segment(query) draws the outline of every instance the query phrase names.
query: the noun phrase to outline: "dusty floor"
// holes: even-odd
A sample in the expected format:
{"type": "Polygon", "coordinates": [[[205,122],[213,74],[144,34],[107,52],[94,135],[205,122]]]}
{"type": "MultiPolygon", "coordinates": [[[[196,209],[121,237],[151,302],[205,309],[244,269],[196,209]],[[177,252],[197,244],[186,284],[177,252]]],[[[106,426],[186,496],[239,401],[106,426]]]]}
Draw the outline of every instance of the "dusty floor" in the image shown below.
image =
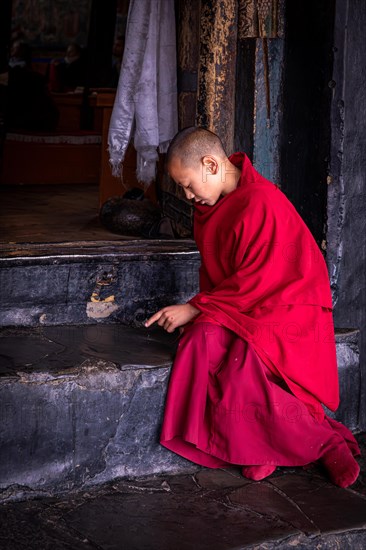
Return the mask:
{"type": "Polygon", "coordinates": [[[99,221],[98,215],[99,185],[87,184],[74,185],[66,184],[62,185],[0,185],[0,243],[53,242],[92,240],[123,240],[131,238],[115,234],[104,228],[99,221]]]}

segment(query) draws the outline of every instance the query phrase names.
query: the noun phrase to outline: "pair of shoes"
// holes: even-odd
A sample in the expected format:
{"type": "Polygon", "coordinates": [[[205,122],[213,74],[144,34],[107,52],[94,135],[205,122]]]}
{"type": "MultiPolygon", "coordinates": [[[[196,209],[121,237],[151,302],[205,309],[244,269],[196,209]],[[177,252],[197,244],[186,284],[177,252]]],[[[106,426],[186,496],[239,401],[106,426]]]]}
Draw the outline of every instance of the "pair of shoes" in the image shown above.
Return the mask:
{"type": "Polygon", "coordinates": [[[272,474],[276,470],[276,466],[270,465],[253,465],[249,466],[243,466],[241,470],[244,477],[257,481],[261,480],[272,474]]]}

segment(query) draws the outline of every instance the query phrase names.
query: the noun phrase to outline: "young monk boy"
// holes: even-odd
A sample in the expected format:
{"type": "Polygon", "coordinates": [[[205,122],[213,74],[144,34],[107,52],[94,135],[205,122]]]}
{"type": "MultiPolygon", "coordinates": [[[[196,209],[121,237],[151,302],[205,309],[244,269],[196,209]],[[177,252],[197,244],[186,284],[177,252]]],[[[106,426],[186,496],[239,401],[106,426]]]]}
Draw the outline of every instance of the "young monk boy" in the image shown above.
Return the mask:
{"type": "Polygon", "coordinates": [[[168,387],[160,443],[169,449],[200,465],[214,468],[240,465],[244,476],[256,480],[264,479],[279,466],[304,466],[312,462],[321,462],[333,484],[346,487],[354,483],[359,473],[359,466],[354,457],[361,454],[357,443],[349,429],[325,414],[322,404],[334,412],[340,404],[331,294],[326,263],[310,231],[292,204],[278,187],[256,171],[245,153],[235,153],[228,158],[217,135],[201,127],[190,127],[179,132],[171,142],[167,155],[167,168],[170,175],[184,190],[186,197],[195,201],[194,236],[201,255],[200,292],[184,304],[166,306],[147,319],[146,327],[156,322],[170,333],[180,326],[181,333],[168,387]]]}

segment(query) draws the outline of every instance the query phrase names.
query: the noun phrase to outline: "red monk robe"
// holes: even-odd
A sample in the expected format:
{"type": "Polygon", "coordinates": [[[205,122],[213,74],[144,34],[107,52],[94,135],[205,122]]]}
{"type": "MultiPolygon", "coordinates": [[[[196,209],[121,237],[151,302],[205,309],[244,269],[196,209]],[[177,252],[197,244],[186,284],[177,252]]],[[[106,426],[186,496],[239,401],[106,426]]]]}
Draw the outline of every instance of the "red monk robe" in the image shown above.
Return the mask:
{"type": "MultiPolygon", "coordinates": [[[[160,443],[175,452],[203,466],[220,467],[230,464],[247,465],[299,466],[321,459],[332,477],[332,463],[341,463],[340,455],[350,462],[361,451],[349,429],[325,415],[322,404],[335,411],[339,403],[338,377],[330,285],[326,263],[310,231],[292,204],[278,187],[258,173],[244,153],[237,153],[229,157],[230,162],[241,169],[241,176],[236,188],[219,199],[213,206],[195,203],[194,236],[201,255],[200,290],[189,302],[201,312],[185,327],[180,339],[169,383],[160,443]]],[[[348,486],[349,480],[343,481],[343,473],[337,472],[333,478],[338,485],[348,486]]]]}

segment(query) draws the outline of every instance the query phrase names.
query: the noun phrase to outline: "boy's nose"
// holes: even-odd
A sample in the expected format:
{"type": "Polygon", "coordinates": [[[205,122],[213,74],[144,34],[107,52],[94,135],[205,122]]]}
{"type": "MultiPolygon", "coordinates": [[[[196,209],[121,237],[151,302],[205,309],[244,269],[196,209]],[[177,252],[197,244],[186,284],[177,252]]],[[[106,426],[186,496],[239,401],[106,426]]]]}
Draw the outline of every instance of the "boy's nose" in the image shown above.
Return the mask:
{"type": "Polygon", "coordinates": [[[190,200],[191,199],[195,197],[195,195],[190,191],[185,190],[186,198],[190,200]]]}

